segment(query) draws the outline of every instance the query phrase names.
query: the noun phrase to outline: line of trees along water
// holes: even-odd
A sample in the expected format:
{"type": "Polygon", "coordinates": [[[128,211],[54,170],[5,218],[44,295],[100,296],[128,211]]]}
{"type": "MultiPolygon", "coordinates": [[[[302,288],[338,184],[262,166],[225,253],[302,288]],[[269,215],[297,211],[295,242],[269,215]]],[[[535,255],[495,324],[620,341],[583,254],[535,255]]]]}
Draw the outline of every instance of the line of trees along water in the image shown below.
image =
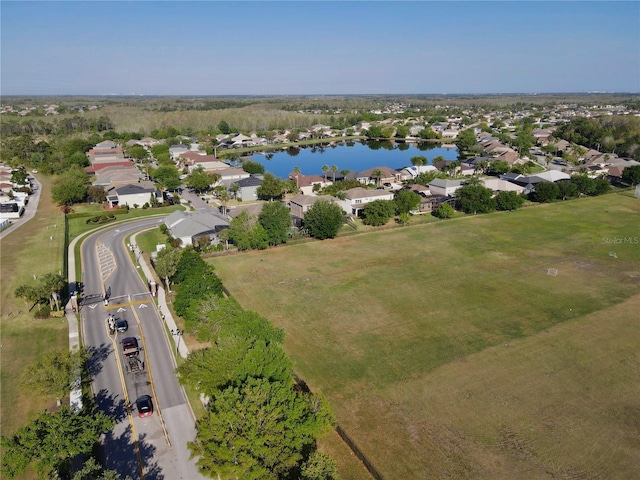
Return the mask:
{"type": "MultiPolygon", "coordinates": [[[[345,170],[360,171],[380,166],[384,166],[395,169],[411,166],[411,158],[418,155],[427,157],[429,165],[435,157],[442,157],[446,160],[454,160],[458,158],[458,149],[454,146],[444,148],[441,144],[362,140],[363,141],[348,141],[302,147],[291,147],[278,151],[253,154],[253,160],[262,163],[267,171],[281,178],[286,178],[297,165],[303,175],[324,175],[322,165],[337,166],[337,173],[345,170]]],[[[329,172],[328,178],[332,178],[329,172]]]]}

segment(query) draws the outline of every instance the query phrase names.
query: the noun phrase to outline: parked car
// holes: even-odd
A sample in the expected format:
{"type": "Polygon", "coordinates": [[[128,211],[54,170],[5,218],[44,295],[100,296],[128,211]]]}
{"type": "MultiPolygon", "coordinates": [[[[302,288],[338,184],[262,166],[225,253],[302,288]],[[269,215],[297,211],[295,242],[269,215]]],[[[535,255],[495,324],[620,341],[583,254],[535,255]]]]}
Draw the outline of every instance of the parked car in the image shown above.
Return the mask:
{"type": "Polygon", "coordinates": [[[136,409],[137,407],[139,417],[145,417],[153,415],[153,405],[152,401],[151,396],[147,395],[143,395],[136,400],[136,409]]]}
{"type": "Polygon", "coordinates": [[[116,329],[120,332],[122,333],[127,331],[128,329],[128,324],[127,320],[120,318],[119,317],[116,321],[116,329]]]}

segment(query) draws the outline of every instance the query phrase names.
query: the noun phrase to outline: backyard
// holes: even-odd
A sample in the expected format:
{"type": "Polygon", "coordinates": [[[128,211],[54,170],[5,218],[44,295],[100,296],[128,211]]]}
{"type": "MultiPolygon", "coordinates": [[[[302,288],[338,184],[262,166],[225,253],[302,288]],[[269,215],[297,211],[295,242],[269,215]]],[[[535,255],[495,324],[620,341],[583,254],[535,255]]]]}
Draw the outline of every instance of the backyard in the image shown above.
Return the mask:
{"type": "Polygon", "coordinates": [[[339,423],[385,478],[634,478],[640,459],[636,401],[640,393],[636,377],[640,367],[638,315],[640,308],[640,246],[638,238],[640,202],[627,193],[531,207],[515,212],[463,217],[453,220],[211,259],[228,290],[247,308],[255,310],[287,330],[286,348],[298,373],[314,391],[321,391],[330,399],[339,423]]]}

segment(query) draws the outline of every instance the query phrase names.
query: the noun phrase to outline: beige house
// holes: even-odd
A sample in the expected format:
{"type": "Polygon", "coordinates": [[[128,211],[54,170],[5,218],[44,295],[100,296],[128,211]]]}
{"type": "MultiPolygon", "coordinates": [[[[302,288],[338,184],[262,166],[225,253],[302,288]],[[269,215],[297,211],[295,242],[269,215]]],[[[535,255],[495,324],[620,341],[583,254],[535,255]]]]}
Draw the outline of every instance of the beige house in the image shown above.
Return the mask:
{"type": "Polygon", "coordinates": [[[332,201],[336,201],[336,198],[328,195],[323,195],[317,196],[313,195],[297,194],[288,201],[287,203],[290,209],[292,216],[302,219],[311,206],[313,206],[317,201],[321,200],[332,201]]]}
{"type": "Polygon", "coordinates": [[[430,190],[432,194],[436,195],[455,196],[455,192],[464,185],[465,182],[461,180],[456,180],[444,179],[436,178],[428,184],[430,190]]]}
{"type": "Polygon", "coordinates": [[[514,191],[520,194],[524,193],[525,189],[523,186],[517,185],[506,180],[493,177],[491,178],[484,178],[481,180],[484,186],[492,190],[496,194],[503,191],[514,191]]]}

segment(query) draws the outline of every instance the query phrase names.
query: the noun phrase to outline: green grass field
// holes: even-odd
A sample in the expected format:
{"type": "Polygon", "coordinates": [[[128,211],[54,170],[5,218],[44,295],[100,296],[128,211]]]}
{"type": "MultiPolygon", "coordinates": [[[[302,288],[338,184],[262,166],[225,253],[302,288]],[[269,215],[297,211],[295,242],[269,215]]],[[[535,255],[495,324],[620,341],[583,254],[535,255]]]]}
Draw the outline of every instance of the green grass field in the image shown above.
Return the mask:
{"type": "Polygon", "coordinates": [[[14,298],[14,291],[19,285],[35,282],[33,275],[39,276],[48,273],[58,273],[62,270],[64,242],[64,215],[51,202],[49,197],[51,178],[39,178],[42,184],[42,195],[36,216],[0,241],[0,268],[1,278],[0,301],[1,308],[0,327],[1,358],[0,367],[0,427],[2,435],[7,435],[26,422],[31,415],[55,404],[55,399],[35,395],[19,387],[20,375],[29,362],[50,351],[68,348],[68,326],[65,318],[38,320],[33,318],[33,312],[27,312],[31,305],[25,305],[24,300],[14,298]]]}
{"type": "MultiPolygon", "coordinates": [[[[386,478],[635,478],[640,461],[640,435],[638,427],[640,316],[640,202],[628,194],[614,194],[500,213],[459,219],[211,259],[225,285],[244,307],[258,311],[288,332],[285,344],[297,371],[313,389],[327,394],[341,425],[386,478]]],[[[348,473],[344,478],[358,478],[359,473],[348,473]]]]}

